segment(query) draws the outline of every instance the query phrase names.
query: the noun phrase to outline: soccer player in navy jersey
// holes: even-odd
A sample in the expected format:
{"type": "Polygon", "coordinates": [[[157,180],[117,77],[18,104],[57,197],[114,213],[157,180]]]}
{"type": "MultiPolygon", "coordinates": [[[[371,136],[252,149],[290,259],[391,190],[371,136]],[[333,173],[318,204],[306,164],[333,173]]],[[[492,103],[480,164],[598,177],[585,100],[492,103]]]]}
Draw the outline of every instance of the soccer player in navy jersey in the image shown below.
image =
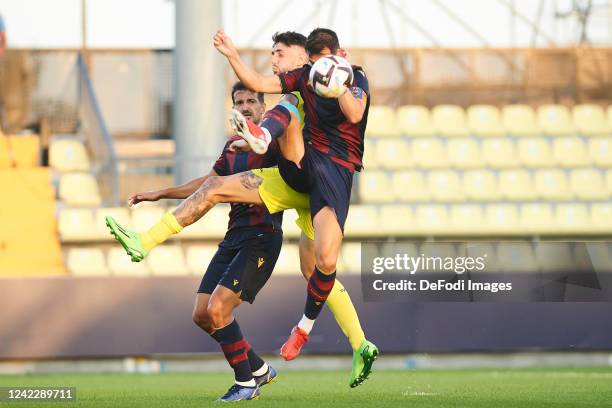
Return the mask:
{"type": "MultiPolygon", "coordinates": [[[[282,348],[282,353],[289,356],[299,353],[308,336],[303,327],[310,327],[318,316],[334,284],[337,259],[342,241],[344,226],[348,212],[354,172],[361,170],[368,109],[370,101],[368,82],[362,67],[353,66],[354,80],[350,90],[335,100],[318,97],[308,83],[311,64],[279,75],[265,76],[248,67],[241,59],[231,40],[221,29],[214,37],[214,45],[228,60],[239,79],[248,87],[258,92],[286,94],[295,91],[299,92],[304,101],[305,121],[303,132],[306,142],[304,155],[299,163],[300,171],[281,175],[292,188],[310,194],[310,209],[315,231],[315,268],[309,280],[304,315],[282,348]]],[[[306,50],[312,63],[325,56],[338,54],[340,50],[339,40],[335,32],[329,29],[317,28],[310,33],[307,39],[306,50]]],[[[234,126],[247,142],[258,141],[252,144],[255,151],[266,152],[262,145],[266,145],[283,133],[275,128],[263,128],[234,114],[234,126]]]]}
{"type": "MultiPolygon", "coordinates": [[[[232,203],[227,232],[204,275],[197,293],[193,316],[194,322],[218,342],[235,374],[235,383],[219,401],[233,401],[256,398],[260,394],[259,386],[272,382],[277,372],[259,357],[244,338],[232,311],[244,301],[251,303],[270,276],[280,253],[282,242],[282,212],[270,214],[264,205],[255,205],[232,203]]],[[[226,176],[243,172],[252,169],[267,168],[277,165],[278,144],[272,144],[266,154],[260,155],[250,152],[233,151],[229,147],[233,141],[240,140],[239,136],[231,136],[225,145],[219,158],[208,175],[191,181],[181,186],[156,191],[133,194],[128,200],[130,205],[145,201],[154,201],[166,198],[186,198],[196,191],[206,180],[214,176],[226,176]]],[[[232,93],[233,108],[254,122],[259,123],[265,110],[263,94],[250,91],[239,82],[233,86],[232,93]]]]}

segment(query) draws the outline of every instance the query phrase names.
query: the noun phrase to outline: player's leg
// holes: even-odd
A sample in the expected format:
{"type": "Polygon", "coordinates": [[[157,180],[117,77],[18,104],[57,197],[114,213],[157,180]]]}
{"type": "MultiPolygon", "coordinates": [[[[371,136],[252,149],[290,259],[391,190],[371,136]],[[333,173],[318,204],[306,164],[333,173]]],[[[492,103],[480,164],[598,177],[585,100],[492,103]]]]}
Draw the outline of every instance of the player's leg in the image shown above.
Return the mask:
{"type": "Polygon", "coordinates": [[[154,225],[148,230],[143,233],[137,233],[119,224],[111,217],[106,217],[106,222],[112,234],[120,243],[134,262],[139,262],[148,254],[151,249],[167,240],[171,236],[180,232],[185,227],[192,224],[201,218],[218,203],[230,203],[263,204],[258,192],[263,179],[252,171],[248,171],[229,176],[217,176],[209,177],[198,190],[185,200],[172,212],[167,213],[154,225]]]}

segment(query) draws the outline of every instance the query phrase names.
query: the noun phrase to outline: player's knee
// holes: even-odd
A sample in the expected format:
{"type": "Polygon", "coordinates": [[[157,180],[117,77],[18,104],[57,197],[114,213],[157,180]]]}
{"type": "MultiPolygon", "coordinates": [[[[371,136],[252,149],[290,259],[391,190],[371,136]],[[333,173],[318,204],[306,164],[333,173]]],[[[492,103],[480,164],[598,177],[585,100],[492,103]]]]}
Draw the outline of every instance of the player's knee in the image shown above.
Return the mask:
{"type": "Polygon", "coordinates": [[[326,252],[316,255],[317,266],[321,272],[327,274],[331,274],[336,270],[337,254],[329,252],[326,252]]]}
{"type": "Polygon", "coordinates": [[[192,318],[193,321],[196,325],[204,330],[208,331],[212,330],[211,320],[208,314],[207,309],[197,309],[193,311],[192,318]]]}
{"type": "Polygon", "coordinates": [[[213,302],[209,302],[207,309],[207,312],[212,324],[215,328],[224,327],[227,316],[227,311],[225,306],[220,302],[213,302]]]}

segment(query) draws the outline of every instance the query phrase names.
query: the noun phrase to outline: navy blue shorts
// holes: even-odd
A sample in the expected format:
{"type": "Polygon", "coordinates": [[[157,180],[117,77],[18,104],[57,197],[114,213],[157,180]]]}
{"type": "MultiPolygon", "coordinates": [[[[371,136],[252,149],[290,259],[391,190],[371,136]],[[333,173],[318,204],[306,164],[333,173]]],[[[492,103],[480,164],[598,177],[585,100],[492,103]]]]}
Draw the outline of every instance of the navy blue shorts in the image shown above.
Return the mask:
{"type": "Polygon", "coordinates": [[[219,244],[219,248],[210,263],[199,286],[198,293],[212,294],[217,285],[221,285],[236,293],[240,293],[240,298],[252,304],[258,292],[265,284],[271,275],[281,250],[283,234],[279,232],[271,232],[258,228],[238,228],[227,233],[223,241],[219,244]]]}

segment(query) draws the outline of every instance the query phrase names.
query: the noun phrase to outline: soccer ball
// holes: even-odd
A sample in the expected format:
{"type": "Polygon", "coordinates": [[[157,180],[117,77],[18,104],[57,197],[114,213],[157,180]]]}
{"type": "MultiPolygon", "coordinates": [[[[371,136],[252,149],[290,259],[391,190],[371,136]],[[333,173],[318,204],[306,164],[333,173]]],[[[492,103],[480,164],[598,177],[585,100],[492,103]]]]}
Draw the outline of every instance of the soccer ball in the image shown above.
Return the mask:
{"type": "Polygon", "coordinates": [[[309,84],[314,90],[316,94],[324,98],[337,98],[344,94],[351,85],[353,81],[353,71],[350,64],[343,58],[338,56],[330,55],[319,59],[314,63],[310,71],[309,80],[309,84]]]}

